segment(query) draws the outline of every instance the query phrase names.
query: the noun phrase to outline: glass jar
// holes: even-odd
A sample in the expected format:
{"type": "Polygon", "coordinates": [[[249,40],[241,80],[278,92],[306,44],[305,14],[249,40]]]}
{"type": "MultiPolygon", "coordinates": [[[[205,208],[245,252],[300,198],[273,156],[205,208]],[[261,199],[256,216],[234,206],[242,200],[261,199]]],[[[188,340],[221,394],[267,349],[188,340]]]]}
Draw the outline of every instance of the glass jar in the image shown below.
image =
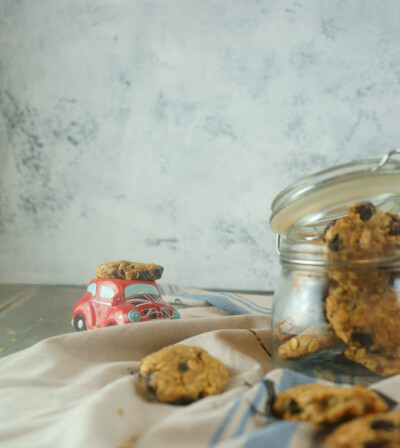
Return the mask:
{"type": "Polygon", "coordinates": [[[396,214],[400,212],[400,163],[391,157],[400,150],[393,150],[382,159],[369,159],[335,167],[302,179],[279,194],[272,204],[271,227],[277,234],[277,248],[282,269],[274,295],[272,318],[272,337],[273,353],[278,366],[289,368],[313,376],[346,383],[367,385],[388,376],[400,373],[400,223],[396,214]],[[355,237],[347,235],[352,219],[357,220],[363,233],[355,237]],[[382,222],[386,225],[385,230],[373,227],[382,222]],[[353,243],[357,250],[352,250],[353,243]]]}

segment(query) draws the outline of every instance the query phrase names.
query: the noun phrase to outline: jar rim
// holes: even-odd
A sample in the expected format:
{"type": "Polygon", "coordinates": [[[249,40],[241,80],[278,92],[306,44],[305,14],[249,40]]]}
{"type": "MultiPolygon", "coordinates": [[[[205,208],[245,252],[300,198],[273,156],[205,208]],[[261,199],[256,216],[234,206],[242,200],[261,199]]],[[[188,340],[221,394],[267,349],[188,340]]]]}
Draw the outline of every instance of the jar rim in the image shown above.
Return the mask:
{"type": "Polygon", "coordinates": [[[305,241],[321,235],[325,226],[331,221],[345,215],[349,204],[368,201],[385,211],[396,213],[400,211],[400,161],[391,159],[392,154],[400,154],[400,148],[391,151],[383,157],[360,160],[336,166],[317,172],[294,183],[285,189],[276,196],[271,205],[271,211],[270,224],[273,231],[278,234],[285,235],[294,240],[305,241]]]}

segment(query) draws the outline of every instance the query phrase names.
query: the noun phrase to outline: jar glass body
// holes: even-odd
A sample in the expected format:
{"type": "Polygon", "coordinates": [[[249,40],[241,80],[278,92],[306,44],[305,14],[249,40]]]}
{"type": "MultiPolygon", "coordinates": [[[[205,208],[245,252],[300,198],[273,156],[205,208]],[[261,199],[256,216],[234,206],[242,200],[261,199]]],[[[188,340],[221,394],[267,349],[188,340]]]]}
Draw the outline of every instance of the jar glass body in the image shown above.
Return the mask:
{"type": "Polygon", "coordinates": [[[278,366],[293,369],[308,375],[338,382],[367,385],[386,377],[400,372],[400,329],[400,258],[392,250],[390,258],[375,260],[364,260],[356,262],[343,262],[336,264],[320,262],[313,264],[314,256],[302,261],[281,259],[282,270],[274,296],[272,316],[272,336],[273,354],[278,366]]]}

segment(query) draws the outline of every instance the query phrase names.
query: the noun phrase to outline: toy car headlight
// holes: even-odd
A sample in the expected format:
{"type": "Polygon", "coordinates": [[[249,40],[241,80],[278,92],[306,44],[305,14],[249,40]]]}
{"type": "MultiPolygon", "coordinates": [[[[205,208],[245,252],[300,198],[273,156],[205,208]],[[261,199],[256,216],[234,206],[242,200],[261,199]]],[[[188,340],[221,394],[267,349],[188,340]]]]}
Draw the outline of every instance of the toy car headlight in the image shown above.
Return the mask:
{"type": "Polygon", "coordinates": [[[173,319],[180,319],[181,317],[178,311],[174,310],[176,311],[173,311],[172,315],[173,319]]]}
{"type": "Polygon", "coordinates": [[[132,322],[139,322],[141,319],[141,315],[139,311],[135,310],[132,310],[128,312],[127,316],[129,321],[132,322]]]}

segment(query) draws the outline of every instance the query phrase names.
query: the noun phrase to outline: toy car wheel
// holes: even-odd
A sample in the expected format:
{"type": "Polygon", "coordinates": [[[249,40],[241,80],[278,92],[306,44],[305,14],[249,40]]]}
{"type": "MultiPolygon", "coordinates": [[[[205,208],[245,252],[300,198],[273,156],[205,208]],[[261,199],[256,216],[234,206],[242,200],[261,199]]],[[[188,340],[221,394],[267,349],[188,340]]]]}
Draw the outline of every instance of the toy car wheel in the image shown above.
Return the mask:
{"type": "Polygon", "coordinates": [[[77,332],[78,331],[83,331],[87,330],[87,327],[85,319],[83,315],[81,314],[77,314],[74,319],[74,326],[77,332]]]}
{"type": "Polygon", "coordinates": [[[109,322],[107,325],[107,327],[118,325],[114,322],[109,322]]]}

